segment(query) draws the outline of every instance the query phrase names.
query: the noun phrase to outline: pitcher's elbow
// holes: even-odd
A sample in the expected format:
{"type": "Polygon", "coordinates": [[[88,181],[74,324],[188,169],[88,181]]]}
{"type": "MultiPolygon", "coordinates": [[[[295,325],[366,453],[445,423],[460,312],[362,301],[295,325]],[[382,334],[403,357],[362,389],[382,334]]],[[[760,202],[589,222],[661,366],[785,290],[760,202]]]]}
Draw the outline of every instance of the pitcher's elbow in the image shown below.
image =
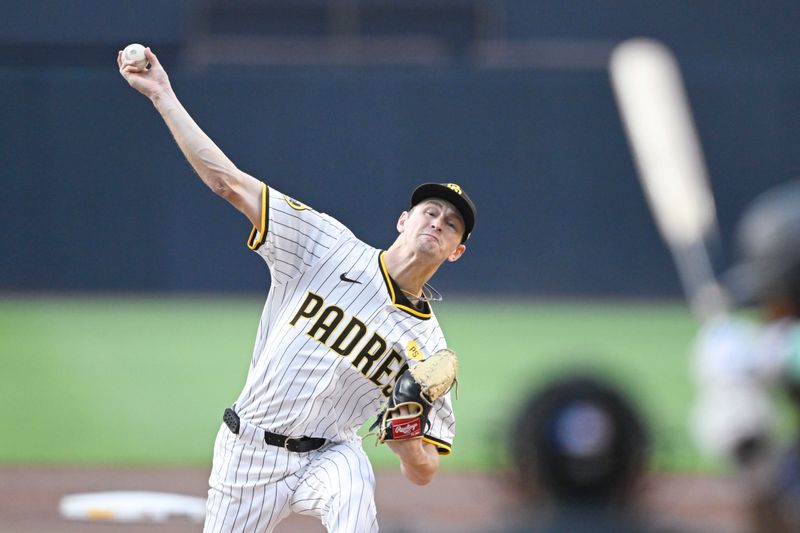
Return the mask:
{"type": "Polygon", "coordinates": [[[433,480],[434,474],[429,474],[431,475],[419,476],[409,479],[414,484],[420,486],[424,486],[429,484],[433,480]]]}
{"type": "Polygon", "coordinates": [[[410,467],[407,465],[403,465],[403,472],[406,478],[415,485],[422,486],[429,484],[433,479],[437,471],[437,468],[431,465],[418,466],[414,467],[410,467]]]}

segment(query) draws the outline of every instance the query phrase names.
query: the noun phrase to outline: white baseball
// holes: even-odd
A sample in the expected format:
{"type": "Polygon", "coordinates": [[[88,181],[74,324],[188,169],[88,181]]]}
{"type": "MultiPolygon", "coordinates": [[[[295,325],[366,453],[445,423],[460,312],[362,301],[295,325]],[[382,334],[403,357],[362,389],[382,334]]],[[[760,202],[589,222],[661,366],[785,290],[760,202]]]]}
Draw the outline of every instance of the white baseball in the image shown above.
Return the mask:
{"type": "Polygon", "coordinates": [[[127,45],[123,51],[123,57],[126,62],[133,63],[136,67],[145,68],[148,62],[145,53],[145,47],[137,43],[127,45]]]}

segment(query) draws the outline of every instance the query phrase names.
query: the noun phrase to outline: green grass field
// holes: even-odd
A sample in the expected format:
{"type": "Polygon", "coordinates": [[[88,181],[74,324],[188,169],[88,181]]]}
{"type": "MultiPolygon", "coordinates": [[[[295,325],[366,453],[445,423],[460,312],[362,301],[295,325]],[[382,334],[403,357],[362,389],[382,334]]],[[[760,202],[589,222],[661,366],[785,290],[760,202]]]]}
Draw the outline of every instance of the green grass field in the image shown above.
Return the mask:
{"type": "MultiPolygon", "coordinates": [[[[234,401],[245,379],[262,302],[260,298],[185,297],[165,298],[151,297],[44,298],[4,297],[0,304],[0,405],[4,405],[0,462],[32,464],[163,464],[204,465],[210,462],[214,438],[224,408],[234,401]]],[[[618,380],[638,400],[656,437],[654,467],[671,470],[700,470],[714,467],[700,459],[690,444],[685,423],[692,395],[688,372],[688,348],[696,327],[684,305],[610,302],[540,302],[455,298],[437,305],[437,316],[460,360],[460,381],[456,403],[458,431],[453,454],[442,462],[446,470],[494,468],[503,461],[507,422],[524,394],[556,373],[578,365],[599,369],[618,380]]],[[[364,444],[377,468],[397,464],[392,454],[368,441],[364,444]]]]}

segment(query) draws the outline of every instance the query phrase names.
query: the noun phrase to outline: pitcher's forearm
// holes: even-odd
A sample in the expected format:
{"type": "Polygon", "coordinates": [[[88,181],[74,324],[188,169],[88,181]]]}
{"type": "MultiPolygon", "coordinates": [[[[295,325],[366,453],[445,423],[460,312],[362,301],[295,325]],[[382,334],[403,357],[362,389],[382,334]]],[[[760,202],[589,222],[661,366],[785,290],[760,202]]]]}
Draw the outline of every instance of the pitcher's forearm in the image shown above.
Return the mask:
{"type": "Polygon", "coordinates": [[[402,441],[386,441],[392,451],[400,457],[401,463],[401,471],[406,478],[413,483],[419,485],[426,485],[432,480],[439,468],[439,457],[435,446],[418,439],[402,441]]]}
{"type": "Polygon", "coordinates": [[[191,117],[177,98],[172,90],[167,90],[153,97],[153,103],[167,125],[176,142],[186,158],[205,184],[217,194],[224,196],[227,189],[236,185],[239,172],[237,168],[202,130],[191,117]]]}
{"type": "Polygon", "coordinates": [[[261,182],[241,171],[232,162],[203,131],[182,105],[172,90],[168,88],[153,96],[151,100],[168,127],[181,151],[200,178],[214,193],[225,199],[251,220],[257,227],[260,217],[260,200],[261,182]]]}

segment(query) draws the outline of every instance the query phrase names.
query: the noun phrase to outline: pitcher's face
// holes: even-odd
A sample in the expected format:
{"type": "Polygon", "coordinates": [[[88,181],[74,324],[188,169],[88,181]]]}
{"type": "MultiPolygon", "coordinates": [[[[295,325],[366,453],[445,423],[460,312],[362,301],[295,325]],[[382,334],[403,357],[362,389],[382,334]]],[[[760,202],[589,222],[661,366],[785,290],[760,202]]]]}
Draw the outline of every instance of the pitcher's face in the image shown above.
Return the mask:
{"type": "Polygon", "coordinates": [[[451,204],[444,200],[436,198],[430,198],[419,203],[409,211],[402,214],[398,223],[398,229],[404,236],[406,241],[417,251],[436,259],[440,262],[447,260],[454,261],[462,255],[465,248],[461,241],[464,230],[464,222],[458,210],[451,204]]]}

